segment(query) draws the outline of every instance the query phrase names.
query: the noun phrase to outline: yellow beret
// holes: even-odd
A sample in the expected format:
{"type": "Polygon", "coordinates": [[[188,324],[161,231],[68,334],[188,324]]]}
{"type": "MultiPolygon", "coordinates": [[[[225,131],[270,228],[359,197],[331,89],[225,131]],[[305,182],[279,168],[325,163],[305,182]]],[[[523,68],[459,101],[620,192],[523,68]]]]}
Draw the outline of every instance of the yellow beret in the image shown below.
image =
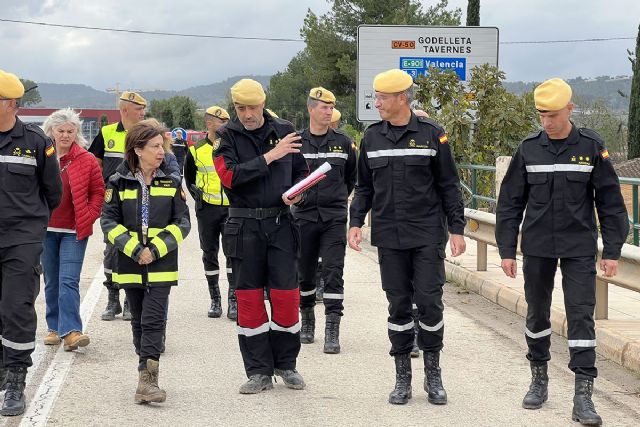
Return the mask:
{"type": "Polygon", "coordinates": [[[563,80],[559,78],[553,78],[541,83],[534,91],[535,108],[540,111],[557,111],[566,107],[569,103],[571,101],[572,91],[571,87],[563,80]]]}
{"type": "Polygon", "coordinates": [[[341,119],[341,115],[340,111],[334,108],[332,113],[331,122],[332,123],[339,121],[341,119]]]}
{"type": "Polygon", "coordinates": [[[336,98],[332,92],[322,87],[316,87],[311,89],[308,96],[312,99],[324,102],[330,104],[335,104],[336,98]]]}
{"type": "Polygon", "coordinates": [[[129,91],[123,91],[119,99],[121,100],[130,102],[139,105],[147,107],[147,101],[141,96],[138,93],[129,91]]]}
{"type": "Polygon", "coordinates": [[[206,111],[206,113],[210,115],[218,118],[222,120],[228,120],[231,118],[230,117],[227,111],[221,107],[217,106],[210,106],[206,111]]]}
{"type": "Polygon", "coordinates": [[[24,94],[24,86],[16,75],[0,70],[0,97],[11,99],[17,99],[21,98],[24,94]]]}
{"type": "Polygon", "coordinates": [[[231,96],[234,103],[245,105],[260,105],[265,101],[266,97],[263,87],[259,82],[251,79],[241,79],[231,87],[231,96]]]}
{"type": "Polygon", "coordinates": [[[375,91],[386,93],[396,93],[404,91],[411,87],[413,84],[413,78],[406,72],[399,69],[392,69],[387,71],[380,73],[374,78],[373,85],[375,91]]]}
{"type": "Polygon", "coordinates": [[[267,108],[265,108],[265,109],[269,115],[270,115],[275,118],[279,118],[279,117],[276,113],[271,110],[267,108]]]}

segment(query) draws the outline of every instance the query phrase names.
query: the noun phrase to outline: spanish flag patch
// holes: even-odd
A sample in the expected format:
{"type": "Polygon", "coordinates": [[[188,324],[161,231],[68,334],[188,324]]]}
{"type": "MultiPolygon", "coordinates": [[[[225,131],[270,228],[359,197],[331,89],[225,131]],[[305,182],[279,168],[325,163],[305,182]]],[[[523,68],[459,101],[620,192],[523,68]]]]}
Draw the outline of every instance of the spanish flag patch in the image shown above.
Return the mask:
{"type": "Polygon", "coordinates": [[[607,149],[605,149],[601,151],[601,155],[603,159],[607,159],[609,158],[609,154],[607,149]]]}
{"type": "Polygon", "coordinates": [[[439,139],[440,144],[446,144],[448,142],[448,138],[447,134],[444,134],[440,136],[439,139]]]}
{"type": "Polygon", "coordinates": [[[55,148],[53,145],[53,144],[45,148],[45,153],[47,157],[51,157],[55,152],[55,148]]]}

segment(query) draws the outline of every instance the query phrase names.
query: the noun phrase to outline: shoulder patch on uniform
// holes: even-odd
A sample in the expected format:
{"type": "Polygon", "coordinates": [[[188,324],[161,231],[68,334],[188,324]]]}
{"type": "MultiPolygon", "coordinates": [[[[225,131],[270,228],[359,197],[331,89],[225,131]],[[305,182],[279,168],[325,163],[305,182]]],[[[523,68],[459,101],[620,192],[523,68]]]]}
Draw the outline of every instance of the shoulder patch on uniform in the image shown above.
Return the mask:
{"type": "Polygon", "coordinates": [[[45,148],[45,153],[47,157],[51,157],[54,153],[55,155],[55,148],[53,144],[51,144],[45,148]]]}
{"type": "Polygon", "coordinates": [[[112,201],[113,193],[113,189],[111,188],[105,190],[104,198],[104,202],[106,203],[110,203],[112,201]]]}
{"type": "Polygon", "coordinates": [[[537,138],[541,135],[542,131],[543,130],[539,130],[539,131],[534,132],[526,136],[523,140],[524,141],[532,139],[536,139],[537,138]]]}
{"type": "Polygon", "coordinates": [[[600,153],[601,157],[606,160],[607,159],[609,159],[609,154],[607,149],[603,149],[600,153]]]}

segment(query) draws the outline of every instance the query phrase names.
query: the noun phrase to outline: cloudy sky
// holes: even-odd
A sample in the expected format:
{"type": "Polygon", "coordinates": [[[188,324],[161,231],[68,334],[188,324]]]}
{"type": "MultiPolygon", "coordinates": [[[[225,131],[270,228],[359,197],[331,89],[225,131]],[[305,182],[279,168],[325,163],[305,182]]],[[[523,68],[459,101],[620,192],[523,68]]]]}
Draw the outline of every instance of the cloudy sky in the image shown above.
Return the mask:
{"type": "MultiPolygon", "coordinates": [[[[141,90],[178,89],[220,81],[239,74],[271,74],[283,69],[294,54],[304,47],[304,43],[190,38],[94,31],[0,22],[0,39],[3,53],[0,68],[39,82],[87,84],[101,90],[116,86],[141,90]]],[[[634,40],[557,44],[501,44],[498,64],[507,74],[508,80],[542,80],[551,76],[565,77],[611,75],[630,75],[631,70],[625,49],[634,49],[640,21],[640,0],[481,0],[481,25],[499,27],[501,42],[630,37],[634,40]]],[[[233,0],[229,1],[209,0],[2,0],[0,19],[18,20],[148,31],[232,36],[298,39],[301,25],[308,8],[319,15],[330,9],[326,0],[233,0]]],[[[450,6],[466,9],[467,0],[450,0],[450,6]]],[[[435,1],[422,1],[429,5],[435,1]]]]}

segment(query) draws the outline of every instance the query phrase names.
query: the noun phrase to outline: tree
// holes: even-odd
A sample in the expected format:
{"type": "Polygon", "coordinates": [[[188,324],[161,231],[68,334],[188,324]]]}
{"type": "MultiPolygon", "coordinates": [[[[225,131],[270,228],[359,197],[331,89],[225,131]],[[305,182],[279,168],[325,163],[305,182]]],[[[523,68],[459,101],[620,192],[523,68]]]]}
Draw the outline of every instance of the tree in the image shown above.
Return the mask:
{"type": "Polygon", "coordinates": [[[21,101],[21,105],[24,107],[31,105],[36,105],[42,101],[41,97],[37,88],[37,84],[34,81],[26,79],[20,79],[25,89],[25,94],[21,101]]]}
{"type": "Polygon", "coordinates": [[[108,118],[105,114],[101,114],[99,118],[99,124],[100,128],[104,127],[104,126],[108,125],[108,118]]]}
{"type": "Polygon", "coordinates": [[[627,126],[622,117],[617,116],[607,104],[605,100],[601,98],[592,101],[588,101],[579,97],[575,97],[574,102],[576,107],[571,118],[578,127],[585,127],[596,131],[603,139],[612,159],[616,161],[626,160],[628,151],[627,140],[627,126]]]}
{"type": "Polygon", "coordinates": [[[628,158],[631,159],[640,157],[640,62],[640,25],[639,27],[636,45],[635,56],[629,51],[630,56],[629,59],[632,64],[633,76],[632,81],[631,92],[629,100],[628,131],[628,158]]]}
{"type": "Polygon", "coordinates": [[[480,26],[480,0],[468,0],[467,10],[466,23],[467,26],[480,26]]]}
{"type": "Polygon", "coordinates": [[[310,89],[314,86],[305,73],[305,66],[308,62],[308,56],[307,52],[303,50],[296,55],[289,63],[285,71],[276,73],[271,79],[267,96],[267,106],[275,112],[281,118],[291,121],[298,128],[303,128],[308,119],[306,104],[307,95],[310,89]],[[295,123],[296,112],[303,111],[303,123],[295,123]]]}
{"type": "MultiPolygon", "coordinates": [[[[272,79],[270,91],[273,99],[304,99],[310,88],[321,85],[332,91],[337,96],[337,107],[342,113],[343,121],[357,126],[355,109],[357,56],[357,26],[363,24],[409,25],[460,25],[461,9],[448,10],[448,0],[438,0],[434,6],[424,8],[421,2],[416,0],[331,0],[332,6],[330,11],[323,15],[319,16],[309,10],[300,33],[306,43],[305,49],[292,59],[287,69],[275,76],[275,86],[272,79]],[[300,86],[305,85],[304,90],[296,87],[296,93],[302,92],[302,96],[291,97],[286,82],[300,82],[300,86]]],[[[297,112],[287,111],[290,117],[295,118],[297,112]]],[[[306,102],[301,110],[306,111],[306,102]]],[[[293,101],[296,105],[301,101],[293,101]]]]}
{"type": "Polygon", "coordinates": [[[164,123],[167,128],[181,127],[187,129],[195,129],[197,120],[196,116],[197,104],[191,98],[184,96],[176,96],[163,100],[152,100],[150,104],[148,116],[153,117],[164,123]]]}

